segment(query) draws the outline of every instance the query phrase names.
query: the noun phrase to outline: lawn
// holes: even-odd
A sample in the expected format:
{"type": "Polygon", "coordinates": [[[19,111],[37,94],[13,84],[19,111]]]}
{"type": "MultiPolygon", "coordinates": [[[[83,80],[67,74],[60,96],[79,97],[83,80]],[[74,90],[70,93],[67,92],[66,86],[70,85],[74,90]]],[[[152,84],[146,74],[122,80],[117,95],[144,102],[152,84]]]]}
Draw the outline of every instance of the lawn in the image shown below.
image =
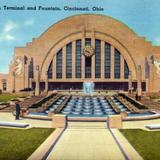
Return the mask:
{"type": "Polygon", "coordinates": [[[160,131],[147,131],[139,129],[120,129],[121,133],[125,136],[132,145],[139,153],[145,160],[160,160],[160,150],[159,152],[160,146],[160,131]]]}
{"type": "Polygon", "coordinates": [[[0,102],[7,102],[11,100],[15,99],[19,97],[25,97],[28,95],[24,94],[15,94],[3,93],[5,94],[1,94],[0,97],[0,102]]]}
{"type": "Polygon", "coordinates": [[[0,160],[26,160],[36,149],[53,131],[54,129],[37,128],[33,128],[25,130],[21,129],[8,129],[0,128],[0,160]]]}

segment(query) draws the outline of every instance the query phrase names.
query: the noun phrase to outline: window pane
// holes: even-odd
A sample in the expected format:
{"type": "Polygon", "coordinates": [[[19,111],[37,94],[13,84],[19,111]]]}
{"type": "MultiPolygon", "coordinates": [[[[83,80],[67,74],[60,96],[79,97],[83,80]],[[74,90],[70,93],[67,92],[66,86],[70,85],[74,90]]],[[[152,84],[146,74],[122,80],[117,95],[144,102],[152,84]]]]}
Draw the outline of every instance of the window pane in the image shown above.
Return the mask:
{"type": "Polygon", "coordinates": [[[114,78],[116,79],[120,79],[120,73],[121,69],[120,71],[121,66],[120,59],[120,52],[116,49],[115,48],[114,62],[114,78]]]}
{"type": "Polygon", "coordinates": [[[7,80],[5,79],[2,80],[3,87],[3,91],[6,91],[7,89],[7,80]]]}
{"type": "Polygon", "coordinates": [[[127,62],[125,60],[124,65],[124,78],[127,79],[128,79],[129,74],[129,70],[127,62]]]}
{"type": "Polygon", "coordinates": [[[81,40],[77,40],[76,43],[76,78],[81,78],[81,70],[82,56],[82,47],[81,40]]]}
{"type": "Polygon", "coordinates": [[[111,68],[111,45],[109,43],[105,43],[105,78],[110,78],[110,74],[111,70],[110,72],[111,68]]]}
{"type": "Polygon", "coordinates": [[[91,39],[90,38],[86,38],[85,41],[85,46],[91,46],[91,39]]]}
{"type": "Polygon", "coordinates": [[[29,78],[34,78],[34,71],[33,60],[32,58],[29,66],[29,78]]]}
{"type": "Polygon", "coordinates": [[[53,66],[53,62],[52,60],[48,69],[48,79],[52,79],[52,70],[53,66]]]}
{"type": "Polygon", "coordinates": [[[85,60],[85,78],[91,78],[91,57],[86,57],[85,60]]]}
{"type": "Polygon", "coordinates": [[[95,78],[101,78],[101,41],[96,39],[95,44],[95,78]]]}
{"type": "Polygon", "coordinates": [[[70,44],[67,44],[66,49],[66,78],[72,78],[72,43],[68,43],[70,44]]]}
{"type": "Polygon", "coordinates": [[[57,57],[56,62],[56,69],[57,75],[57,79],[62,79],[62,49],[57,53],[57,56],[56,59],[57,57]]]}

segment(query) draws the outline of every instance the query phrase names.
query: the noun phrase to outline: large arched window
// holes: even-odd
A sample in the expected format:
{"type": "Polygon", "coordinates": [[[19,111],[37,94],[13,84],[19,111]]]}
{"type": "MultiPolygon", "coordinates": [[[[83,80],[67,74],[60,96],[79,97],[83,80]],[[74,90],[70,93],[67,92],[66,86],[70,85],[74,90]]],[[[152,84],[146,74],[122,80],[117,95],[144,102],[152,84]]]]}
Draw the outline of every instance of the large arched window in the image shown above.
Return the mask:
{"type": "Polygon", "coordinates": [[[108,80],[112,78],[117,79],[128,79],[129,72],[129,68],[127,63],[123,56],[121,55],[120,51],[111,44],[105,41],[103,46],[102,40],[98,39],[95,39],[95,48],[93,49],[92,43],[92,39],[90,38],[86,38],[85,41],[84,46],[82,44],[82,40],[78,39],[74,41],[69,43],[62,49],[57,52],[56,59],[56,64],[52,64],[53,62],[50,65],[48,69],[48,78],[52,80],[53,70],[52,72],[53,65],[56,66],[56,78],[58,79],[62,79],[62,75],[63,73],[64,78],[69,79],[73,78],[80,79],[82,78],[82,68],[83,66],[84,74],[83,72],[84,78],[100,79],[102,77],[108,80]],[[91,55],[83,54],[84,49],[86,52],[90,52],[91,55]],[[104,60],[100,59],[104,56],[104,60]],[[63,54],[63,50],[66,53],[66,54],[63,54]],[[82,56],[84,59],[84,61],[82,61],[82,56]],[[63,58],[66,59],[64,63],[63,58]],[[93,53],[96,56],[92,56],[93,53]],[[62,57],[64,56],[62,55],[66,55],[66,57],[62,57]],[[92,63],[96,63],[93,66],[92,63]],[[103,66],[102,64],[102,62],[104,62],[103,66]],[[94,60],[93,58],[95,58],[95,62],[94,60]],[[94,66],[94,68],[91,67],[94,66]],[[74,71],[74,73],[71,72],[74,71]],[[125,62],[123,63],[120,62],[125,62]]]}

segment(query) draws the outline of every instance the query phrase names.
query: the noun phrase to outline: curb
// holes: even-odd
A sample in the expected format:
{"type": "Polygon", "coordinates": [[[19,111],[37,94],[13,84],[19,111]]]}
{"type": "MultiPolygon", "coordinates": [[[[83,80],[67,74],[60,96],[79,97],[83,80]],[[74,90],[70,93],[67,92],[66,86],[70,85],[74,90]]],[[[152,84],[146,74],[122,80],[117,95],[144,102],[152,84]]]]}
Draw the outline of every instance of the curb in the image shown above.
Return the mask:
{"type": "Polygon", "coordinates": [[[66,128],[57,128],[42,144],[37,148],[27,160],[42,160],[46,159],[50,152],[53,148],[63,133],[65,129],[66,128]]]}

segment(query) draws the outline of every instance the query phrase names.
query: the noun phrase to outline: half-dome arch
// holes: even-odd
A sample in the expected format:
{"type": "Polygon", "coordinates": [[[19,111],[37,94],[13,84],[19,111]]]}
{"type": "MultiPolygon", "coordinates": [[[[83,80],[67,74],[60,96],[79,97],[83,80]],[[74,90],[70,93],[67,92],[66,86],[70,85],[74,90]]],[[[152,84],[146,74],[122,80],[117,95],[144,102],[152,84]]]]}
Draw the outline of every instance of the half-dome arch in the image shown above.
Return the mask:
{"type": "Polygon", "coordinates": [[[82,38],[82,30],[85,29],[86,31],[86,35],[92,34],[92,30],[96,31],[95,32],[95,38],[103,40],[112,44],[115,48],[119,49],[121,53],[122,53],[128,64],[130,69],[132,70],[133,78],[136,79],[136,63],[135,65],[133,54],[129,47],[128,47],[130,42],[132,42],[131,38],[132,39],[135,39],[136,35],[132,30],[122,23],[110,17],[100,15],[88,14],[83,14],[85,15],[80,15],[72,16],[61,21],[52,26],[40,36],[40,40],[42,39],[46,39],[50,38],[47,44],[48,48],[47,52],[42,54],[44,55],[41,65],[40,64],[42,72],[42,79],[45,75],[45,70],[47,70],[49,63],[54,56],[61,47],[62,49],[64,45],[68,43],[82,38]]]}

